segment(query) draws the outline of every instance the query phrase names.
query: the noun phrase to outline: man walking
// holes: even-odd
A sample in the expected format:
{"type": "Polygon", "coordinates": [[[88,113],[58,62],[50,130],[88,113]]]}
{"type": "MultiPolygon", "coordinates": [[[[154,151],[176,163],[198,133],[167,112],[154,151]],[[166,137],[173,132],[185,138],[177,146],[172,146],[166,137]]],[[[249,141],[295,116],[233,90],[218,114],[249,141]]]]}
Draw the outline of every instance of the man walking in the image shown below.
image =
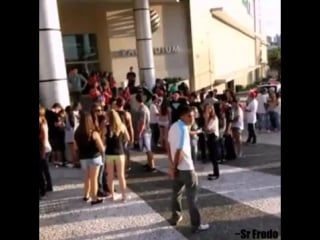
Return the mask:
{"type": "Polygon", "coordinates": [[[194,114],[191,107],[185,104],[179,106],[178,110],[180,119],[173,124],[170,128],[168,136],[168,151],[169,159],[171,163],[171,167],[169,171],[169,174],[173,180],[172,212],[172,216],[169,222],[173,225],[177,225],[182,219],[182,193],[185,187],[189,207],[189,211],[191,222],[192,232],[204,231],[209,229],[209,224],[201,224],[201,219],[198,207],[197,206],[197,201],[196,197],[198,184],[198,178],[194,166],[191,154],[191,148],[189,130],[189,126],[194,122],[194,114]]]}

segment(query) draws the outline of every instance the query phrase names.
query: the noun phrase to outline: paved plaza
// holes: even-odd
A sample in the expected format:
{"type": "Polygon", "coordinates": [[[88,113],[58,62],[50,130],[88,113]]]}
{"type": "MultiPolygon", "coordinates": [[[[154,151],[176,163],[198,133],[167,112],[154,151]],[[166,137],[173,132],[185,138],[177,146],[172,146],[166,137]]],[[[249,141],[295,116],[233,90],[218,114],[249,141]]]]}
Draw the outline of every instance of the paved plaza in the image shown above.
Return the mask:
{"type": "Polygon", "coordinates": [[[241,235],[236,235],[243,229],[247,230],[274,231],[280,232],[280,208],[281,198],[280,171],[281,167],[280,152],[280,133],[273,133],[269,134],[258,134],[259,145],[245,145],[243,158],[220,165],[221,171],[221,177],[215,181],[208,181],[205,176],[213,170],[211,164],[196,163],[196,168],[199,175],[199,205],[203,222],[211,224],[211,228],[206,232],[191,234],[189,226],[190,222],[187,205],[184,198],[185,210],[183,214],[184,218],[180,225],[176,227],[171,227],[167,221],[170,215],[171,182],[168,178],[167,174],[169,163],[165,155],[156,154],[158,173],[144,173],[141,165],[145,163],[146,157],[140,153],[133,152],[132,157],[133,163],[132,172],[128,180],[128,184],[130,200],[124,204],[119,201],[106,200],[103,204],[92,206],[82,201],[83,187],[82,179],[83,175],[82,171],[78,169],[58,168],[51,168],[54,185],[54,192],[49,194],[44,200],[40,201],[40,240],[96,240],[100,239],[167,240],[202,239],[231,240],[241,239],[241,235]]]}

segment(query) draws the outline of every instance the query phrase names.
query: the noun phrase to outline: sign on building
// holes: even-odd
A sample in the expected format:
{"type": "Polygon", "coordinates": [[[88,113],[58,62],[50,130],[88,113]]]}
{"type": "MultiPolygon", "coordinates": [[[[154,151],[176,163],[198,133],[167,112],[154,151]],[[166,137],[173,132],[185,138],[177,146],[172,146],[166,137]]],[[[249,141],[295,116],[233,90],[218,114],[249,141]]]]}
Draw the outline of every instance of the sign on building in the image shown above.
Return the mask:
{"type": "MultiPolygon", "coordinates": [[[[174,45],[174,46],[154,47],[153,50],[154,55],[161,55],[174,54],[179,52],[179,50],[180,50],[178,45],[174,45]]],[[[133,57],[137,56],[137,50],[135,49],[121,49],[123,50],[119,50],[119,55],[122,57],[133,57]]]]}

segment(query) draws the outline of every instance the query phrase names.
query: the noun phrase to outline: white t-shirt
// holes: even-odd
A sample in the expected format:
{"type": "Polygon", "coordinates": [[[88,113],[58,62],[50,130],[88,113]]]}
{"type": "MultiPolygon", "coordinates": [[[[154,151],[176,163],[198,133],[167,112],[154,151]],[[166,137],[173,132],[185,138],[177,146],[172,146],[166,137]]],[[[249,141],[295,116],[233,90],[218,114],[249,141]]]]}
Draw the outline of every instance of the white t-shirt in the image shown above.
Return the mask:
{"type": "Polygon", "coordinates": [[[65,135],[65,143],[72,143],[74,140],[74,134],[76,130],[79,125],[79,113],[78,111],[74,111],[73,114],[74,127],[72,127],[69,120],[69,116],[67,114],[66,118],[65,135]]]}
{"type": "Polygon", "coordinates": [[[170,153],[173,160],[177,150],[182,150],[182,159],[180,159],[178,166],[177,165],[178,170],[194,170],[194,166],[191,154],[191,148],[190,139],[189,128],[185,123],[180,120],[179,120],[172,124],[171,126],[168,133],[168,140],[170,148],[170,153]]]}
{"type": "Polygon", "coordinates": [[[267,103],[268,99],[268,94],[263,94],[259,93],[259,95],[257,97],[258,104],[257,113],[266,113],[265,104],[267,103]]]}
{"type": "Polygon", "coordinates": [[[247,108],[246,109],[250,111],[248,112],[247,113],[247,123],[251,123],[255,124],[257,120],[257,118],[256,113],[257,115],[258,101],[256,99],[252,99],[254,100],[251,100],[247,106],[247,108]]]}
{"type": "Polygon", "coordinates": [[[232,127],[236,128],[240,128],[238,129],[243,130],[244,128],[244,116],[243,111],[241,107],[238,107],[234,112],[234,117],[238,117],[238,120],[232,123],[232,127]]]}
{"type": "Polygon", "coordinates": [[[210,132],[212,132],[217,136],[215,137],[219,137],[219,121],[218,117],[215,117],[215,119],[210,119],[207,125],[207,130],[210,132]]]}
{"type": "Polygon", "coordinates": [[[158,123],[158,119],[157,114],[159,114],[159,112],[157,106],[153,103],[151,103],[150,108],[150,122],[151,124],[155,124],[158,123]]]}

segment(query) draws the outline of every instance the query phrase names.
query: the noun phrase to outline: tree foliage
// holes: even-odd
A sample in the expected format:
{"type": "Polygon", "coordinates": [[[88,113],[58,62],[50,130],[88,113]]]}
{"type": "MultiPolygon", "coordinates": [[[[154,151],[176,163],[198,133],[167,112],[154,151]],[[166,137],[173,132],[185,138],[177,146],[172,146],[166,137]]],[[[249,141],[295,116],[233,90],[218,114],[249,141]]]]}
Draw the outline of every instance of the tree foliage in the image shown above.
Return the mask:
{"type": "Polygon", "coordinates": [[[279,80],[280,82],[281,74],[281,49],[279,48],[273,48],[275,49],[270,49],[268,52],[268,61],[270,68],[278,71],[279,80]]]}
{"type": "Polygon", "coordinates": [[[270,49],[268,52],[268,61],[270,68],[275,69],[276,69],[280,70],[281,66],[281,52],[280,48],[273,48],[275,49],[270,49]]]}

